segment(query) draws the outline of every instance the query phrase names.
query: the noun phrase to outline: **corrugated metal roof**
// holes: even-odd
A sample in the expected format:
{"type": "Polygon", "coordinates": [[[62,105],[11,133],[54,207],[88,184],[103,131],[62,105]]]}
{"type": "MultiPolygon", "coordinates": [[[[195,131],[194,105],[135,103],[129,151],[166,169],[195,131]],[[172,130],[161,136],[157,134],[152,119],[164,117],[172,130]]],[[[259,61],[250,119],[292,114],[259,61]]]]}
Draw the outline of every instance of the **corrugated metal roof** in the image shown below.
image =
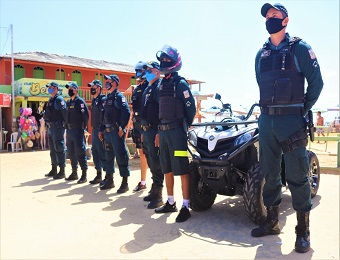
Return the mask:
{"type": "MultiPolygon", "coordinates": [[[[13,54],[14,59],[19,60],[33,61],[45,63],[57,64],[71,66],[81,67],[95,69],[114,71],[122,72],[135,73],[134,66],[126,64],[110,62],[101,60],[94,60],[90,59],[64,55],[46,53],[42,52],[20,52],[13,54]]],[[[0,57],[11,58],[11,54],[0,55],[0,57]]]]}

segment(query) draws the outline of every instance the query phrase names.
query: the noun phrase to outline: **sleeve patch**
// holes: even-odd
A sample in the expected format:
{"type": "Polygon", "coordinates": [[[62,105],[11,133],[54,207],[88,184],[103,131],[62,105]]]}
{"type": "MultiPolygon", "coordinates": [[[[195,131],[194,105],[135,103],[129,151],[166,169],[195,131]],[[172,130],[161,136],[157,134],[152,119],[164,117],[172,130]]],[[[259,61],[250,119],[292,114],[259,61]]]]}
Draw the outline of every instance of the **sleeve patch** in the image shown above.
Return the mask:
{"type": "Polygon", "coordinates": [[[308,51],[311,58],[312,59],[316,59],[316,56],[313,50],[311,49],[308,50],[308,51]]]}
{"type": "Polygon", "coordinates": [[[84,108],[84,104],[81,104],[81,108],[84,108]]]}
{"type": "Polygon", "coordinates": [[[190,94],[188,90],[184,90],[186,91],[183,91],[183,94],[185,98],[189,98],[190,96],[190,94]]]}
{"type": "Polygon", "coordinates": [[[63,106],[64,106],[65,102],[63,101],[62,100],[60,104],[63,106]]]}

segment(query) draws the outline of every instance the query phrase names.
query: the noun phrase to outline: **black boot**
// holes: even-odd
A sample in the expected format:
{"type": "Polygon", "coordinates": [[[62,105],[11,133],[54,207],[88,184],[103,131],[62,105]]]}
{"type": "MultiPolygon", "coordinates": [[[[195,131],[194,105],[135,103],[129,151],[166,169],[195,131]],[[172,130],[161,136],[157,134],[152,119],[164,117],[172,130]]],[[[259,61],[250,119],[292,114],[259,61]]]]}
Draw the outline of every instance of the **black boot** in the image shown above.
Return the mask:
{"type": "Polygon", "coordinates": [[[152,185],[148,195],[142,199],[145,201],[152,201],[154,197],[153,190],[155,187],[153,183],[152,185]]]}
{"type": "Polygon", "coordinates": [[[97,174],[95,178],[91,181],[88,183],[92,184],[96,184],[101,182],[102,180],[102,172],[101,170],[97,170],[97,174]]]}
{"type": "Polygon", "coordinates": [[[64,179],[68,181],[74,180],[77,180],[78,179],[77,170],[78,169],[72,169],[72,171],[71,175],[68,175],[70,176],[64,179]]]}
{"type": "Polygon", "coordinates": [[[279,206],[277,206],[273,207],[267,208],[267,217],[266,221],[257,228],[256,228],[251,231],[251,235],[254,237],[260,237],[268,235],[272,235],[279,234],[280,232],[279,222],[278,218],[279,212],[279,206]]]}
{"type": "Polygon", "coordinates": [[[64,166],[60,166],[60,170],[57,175],[53,176],[53,179],[61,179],[65,178],[65,168],[64,166]]]}
{"type": "Polygon", "coordinates": [[[296,227],[295,226],[296,234],[295,251],[300,253],[304,253],[309,251],[310,249],[310,239],[309,220],[309,216],[310,212],[302,213],[304,212],[297,212],[297,221],[298,223],[296,227]]]}
{"type": "Polygon", "coordinates": [[[120,187],[117,191],[117,193],[124,193],[129,190],[128,183],[127,181],[128,177],[124,177],[123,176],[121,185],[120,187]]]}
{"type": "Polygon", "coordinates": [[[104,179],[100,182],[100,187],[104,185],[109,177],[109,176],[110,175],[106,174],[104,179]]]}
{"type": "Polygon", "coordinates": [[[112,174],[110,177],[108,175],[107,179],[106,177],[104,181],[105,181],[101,187],[100,185],[100,190],[103,190],[110,189],[115,187],[113,179],[113,178],[112,174]]]}
{"type": "Polygon", "coordinates": [[[153,199],[148,203],[147,208],[150,209],[154,209],[159,207],[164,204],[163,202],[162,193],[162,189],[164,188],[155,186],[154,185],[153,194],[154,192],[153,199]]]}
{"type": "Polygon", "coordinates": [[[55,177],[53,176],[57,175],[57,166],[52,166],[52,167],[51,171],[47,174],[45,174],[45,177],[55,177]]]}
{"type": "Polygon", "coordinates": [[[81,177],[78,181],[77,183],[80,184],[87,182],[87,169],[82,169],[82,173],[81,177]]]}

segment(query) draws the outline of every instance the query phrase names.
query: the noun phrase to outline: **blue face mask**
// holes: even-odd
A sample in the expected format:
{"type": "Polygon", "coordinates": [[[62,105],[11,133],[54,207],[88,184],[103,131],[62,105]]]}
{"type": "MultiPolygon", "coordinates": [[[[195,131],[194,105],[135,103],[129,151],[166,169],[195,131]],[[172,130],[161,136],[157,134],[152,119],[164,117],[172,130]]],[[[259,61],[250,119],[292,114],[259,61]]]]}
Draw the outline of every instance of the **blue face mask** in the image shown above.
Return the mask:
{"type": "Polygon", "coordinates": [[[52,88],[48,88],[48,93],[51,95],[54,91],[54,89],[52,88]]]}
{"type": "Polygon", "coordinates": [[[109,90],[110,90],[112,86],[110,82],[106,82],[105,85],[106,89],[109,90]]]}
{"type": "Polygon", "coordinates": [[[156,75],[148,71],[147,70],[145,76],[146,74],[146,79],[149,83],[150,82],[156,77],[156,75]]]}

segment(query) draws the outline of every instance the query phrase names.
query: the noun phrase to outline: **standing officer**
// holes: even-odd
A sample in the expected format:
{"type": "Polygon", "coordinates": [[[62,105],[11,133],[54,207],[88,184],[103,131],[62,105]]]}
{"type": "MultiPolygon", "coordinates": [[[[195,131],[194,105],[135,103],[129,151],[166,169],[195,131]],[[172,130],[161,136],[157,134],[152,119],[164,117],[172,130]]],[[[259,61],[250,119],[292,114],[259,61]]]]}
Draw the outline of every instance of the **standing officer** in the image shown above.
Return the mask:
{"type": "Polygon", "coordinates": [[[141,137],[142,131],[141,126],[140,115],[142,104],[142,96],[145,89],[148,85],[148,81],[145,78],[145,71],[143,67],[144,63],[140,61],[135,65],[136,79],[138,83],[139,83],[134,90],[132,94],[132,118],[133,126],[132,137],[133,141],[136,145],[140,156],[141,180],[134,189],[135,192],[145,190],[146,188],[146,175],[148,166],[147,161],[145,155],[142,150],[142,142],[141,137]]]}
{"type": "Polygon", "coordinates": [[[52,82],[47,84],[48,92],[51,96],[47,104],[44,119],[48,127],[48,136],[50,151],[50,155],[52,167],[51,171],[44,176],[48,177],[52,177],[55,179],[61,179],[65,177],[66,156],[64,138],[64,134],[65,130],[63,126],[66,121],[67,114],[65,101],[61,94],[59,94],[59,87],[56,82],[52,82]],[[57,174],[57,165],[60,169],[57,174]]]}
{"type": "Polygon", "coordinates": [[[105,140],[106,146],[106,159],[107,163],[106,170],[106,178],[101,184],[100,189],[103,190],[115,187],[113,180],[113,174],[115,170],[114,163],[115,156],[122,179],[121,187],[116,191],[119,193],[123,193],[129,190],[128,183],[128,176],[130,176],[129,159],[125,136],[126,131],[125,128],[127,126],[130,116],[130,110],[128,104],[124,95],[118,91],[119,77],[112,73],[110,76],[105,75],[104,78],[107,80],[105,85],[108,92],[106,101],[104,105],[102,118],[99,135],[100,140],[105,140]]]}
{"type": "Polygon", "coordinates": [[[260,104],[262,112],[259,119],[260,166],[265,176],[265,185],[263,191],[263,197],[267,212],[267,220],[258,228],[252,230],[251,235],[257,237],[280,233],[278,219],[282,185],[280,176],[282,152],[284,157],[286,173],[286,180],[292,194],[293,207],[297,214],[295,251],[302,253],[307,252],[310,248],[309,215],[312,206],[310,186],[308,175],[309,165],[306,150],[307,140],[305,116],[317,100],[323,87],[323,82],[318,62],[312,49],[307,43],[296,37],[290,37],[286,30],[289,19],[287,10],[283,5],[266,3],[262,6],[261,15],[266,18],[266,27],[270,37],[257,54],[255,62],[256,77],[260,90],[260,104]],[[305,78],[308,83],[306,91],[304,86],[305,78]]]}
{"type": "Polygon", "coordinates": [[[160,78],[159,63],[155,62],[150,62],[143,67],[146,71],[146,78],[150,85],[144,90],[141,115],[141,126],[143,130],[143,150],[146,155],[147,161],[151,171],[153,182],[151,191],[148,196],[144,197],[144,201],[150,201],[147,207],[150,209],[159,208],[163,203],[162,192],[163,186],[164,174],[162,173],[159,156],[159,137],[158,133],[159,117],[159,87],[161,80],[160,78]]]}
{"type": "Polygon", "coordinates": [[[181,69],[182,63],[180,55],[176,48],[166,45],[155,55],[160,62],[160,70],[165,76],[162,80],[159,91],[159,115],[160,123],[159,127],[160,143],[160,159],[162,171],[165,175],[168,198],[166,204],[154,210],[157,213],[176,212],[177,210],[174,198],[174,175],[178,175],[181,177],[183,201],[183,205],[175,222],[183,222],[192,216],[189,211],[189,161],[187,155],[187,133],[188,127],[192,124],[196,111],[195,101],[190,90],[189,85],[185,79],[179,76],[177,72],[181,69]]]}
{"type": "Polygon", "coordinates": [[[71,175],[65,180],[77,180],[78,178],[77,171],[78,165],[78,161],[82,170],[82,174],[80,178],[77,183],[85,183],[87,180],[87,167],[88,169],[86,154],[86,147],[85,142],[84,131],[87,125],[89,117],[88,109],[86,104],[84,100],[78,96],[78,86],[75,82],[71,82],[65,85],[68,90],[68,94],[70,98],[67,102],[67,129],[66,134],[67,150],[71,161],[72,171],[71,175]]]}
{"type": "Polygon", "coordinates": [[[106,170],[106,166],[105,151],[103,144],[98,135],[99,131],[100,121],[100,117],[103,111],[103,105],[107,97],[102,93],[102,83],[98,80],[94,80],[87,85],[91,88],[91,95],[93,95],[92,103],[91,108],[91,115],[92,137],[92,146],[91,151],[92,149],[93,160],[97,174],[95,178],[89,183],[96,184],[102,182],[102,169],[106,170]]]}

